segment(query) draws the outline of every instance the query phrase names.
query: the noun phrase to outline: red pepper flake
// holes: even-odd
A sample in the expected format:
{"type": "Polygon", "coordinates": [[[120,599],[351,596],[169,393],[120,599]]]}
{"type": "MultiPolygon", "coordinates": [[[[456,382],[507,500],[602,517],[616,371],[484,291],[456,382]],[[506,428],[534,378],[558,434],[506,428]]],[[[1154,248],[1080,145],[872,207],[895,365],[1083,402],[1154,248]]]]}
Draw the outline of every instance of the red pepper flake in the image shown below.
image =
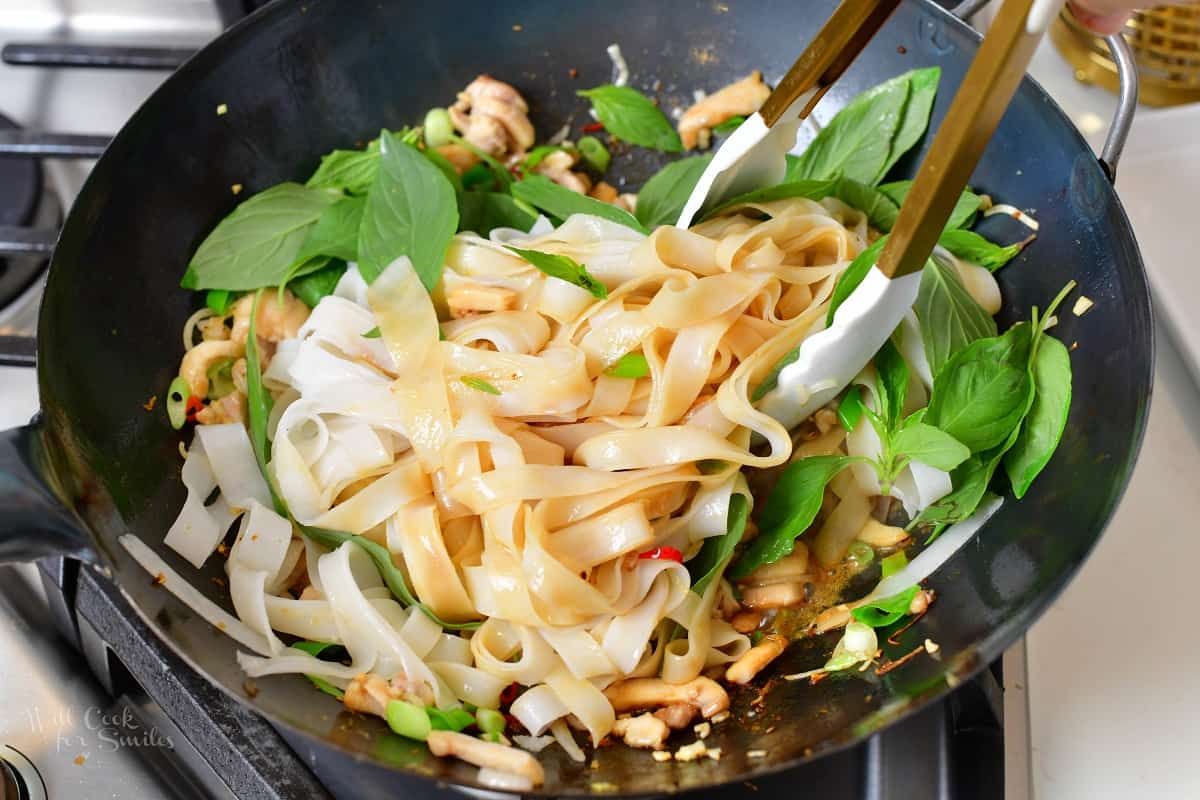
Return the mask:
{"type": "Polygon", "coordinates": [[[665,546],[659,546],[639,554],[639,559],[666,560],[682,563],[683,559],[683,555],[681,551],[673,547],[665,546]]]}
{"type": "Polygon", "coordinates": [[[520,688],[520,684],[516,682],[512,682],[500,693],[500,706],[505,707],[510,705],[519,696],[520,688]]]}
{"type": "Polygon", "coordinates": [[[901,55],[905,55],[907,52],[907,48],[902,45],[897,47],[897,53],[901,55]]]}
{"type": "Polygon", "coordinates": [[[604,130],[604,125],[600,122],[596,122],[590,123],[581,127],[581,131],[585,133],[595,133],[604,130]]]}
{"type": "Polygon", "coordinates": [[[82,766],[86,762],[87,758],[86,756],[81,754],[77,756],[73,759],[73,763],[78,766],[82,766]]]}
{"type": "Polygon", "coordinates": [[[573,67],[568,70],[569,77],[573,79],[578,78],[578,72],[577,68],[573,67]]]}
{"type": "Polygon", "coordinates": [[[149,411],[153,411],[156,405],[157,401],[157,396],[153,395],[142,405],[144,410],[149,411]]]}
{"type": "Polygon", "coordinates": [[[153,581],[153,585],[157,586],[165,584],[166,579],[165,574],[159,571],[154,577],[153,581]]]}
{"type": "Polygon", "coordinates": [[[195,422],[198,413],[205,408],[203,403],[197,396],[189,396],[185,409],[186,411],[186,418],[188,422],[195,422]]]}

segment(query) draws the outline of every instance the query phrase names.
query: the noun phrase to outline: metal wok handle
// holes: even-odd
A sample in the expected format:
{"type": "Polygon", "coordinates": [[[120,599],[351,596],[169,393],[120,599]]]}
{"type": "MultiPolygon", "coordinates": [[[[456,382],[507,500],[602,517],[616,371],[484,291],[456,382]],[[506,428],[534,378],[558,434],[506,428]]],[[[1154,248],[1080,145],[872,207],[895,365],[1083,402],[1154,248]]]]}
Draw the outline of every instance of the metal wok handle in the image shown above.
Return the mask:
{"type": "Polygon", "coordinates": [[[0,431],[0,563],[31,560],[54,555],[65,555],[92,562],[96,557],[80,520],[60,500],[45,477],[50,472],[40,420],[36,419],[28,426],[0,431]]]}
{"type": "MultiPolygon", "coordinates": [[[[1101,166],[1111,181],[1115,182],[1117,168],[1133,123],[1139,92],[1139,77],[1130,46],[1121,34],[1104,37],[1117,69],[1120,86],[1117,106],[1099,159],[1101,166]]],[[[991,0],[964,0],[950,11],[957,17],[970,25],[970,19],[987,5],[991,0]]]]}

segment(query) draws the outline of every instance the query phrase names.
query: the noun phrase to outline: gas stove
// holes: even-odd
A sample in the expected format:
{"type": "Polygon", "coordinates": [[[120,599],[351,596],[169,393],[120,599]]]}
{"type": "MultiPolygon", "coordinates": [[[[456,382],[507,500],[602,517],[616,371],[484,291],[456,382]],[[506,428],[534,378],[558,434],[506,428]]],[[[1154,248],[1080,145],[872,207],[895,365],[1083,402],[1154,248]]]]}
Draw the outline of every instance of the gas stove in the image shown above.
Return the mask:
{"type": "MultiPolygon", "coordinates": [[[[57,558],[28,569],[0,568],[0,663],[8,664],[0,688],[0,785],[17,792],[15,775],[25,776],[21,797],[340,798],[451,798],[459,793],[366,765],[277,729],[213,687],[156,640],[111,583],[73,562],[57,558]]],[[[241,0],[77,1],[68,15],[48,0],[25,0],[21,12],[0,14],[0,38],[6,64],[0,71],[0,143],[0,365],[0,409],[0,427],[18,425],[37,409],[33,336],[44,268],[57,227],[105,142],[175,65],[247,10],[241,0]]],[[[829,800],[920,798],[1029,798],[1032,784],[1025,646],[1023,642],[945,701],[853,748],[777,776],[706,793],[707,797],[735,797],[752,791],[765,798],[793,796],[803,786],[829,800]]]]}

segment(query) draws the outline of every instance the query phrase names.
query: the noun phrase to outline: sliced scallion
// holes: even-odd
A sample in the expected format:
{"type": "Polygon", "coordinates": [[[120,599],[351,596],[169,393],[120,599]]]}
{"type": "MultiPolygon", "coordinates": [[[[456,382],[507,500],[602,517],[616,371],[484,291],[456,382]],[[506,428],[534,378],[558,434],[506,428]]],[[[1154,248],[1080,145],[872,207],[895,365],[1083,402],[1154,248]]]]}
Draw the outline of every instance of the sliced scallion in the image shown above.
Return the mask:
{"type": "Polygon", "coordinates": [[[184,378],[176,377],[169,386],[166,405],[167,411],[171,426],[177,430],[182,428],[186,421],[188,400],[190,396],[190,388],[184,378]]]}
{"type": "Polygon", "coordinates": [[[478,708],[475,715],[476,723],[482,733],[488,734],[492,733],[501,734],[505,731],[506,721],[503,714],[494,709],[478,708]]]}
{"type": "Polygon", "coordinates": [[[390,700],[386,708],[386,716],[387,722],[392,731],[404,737],[422,741],[426,740],[432,729],[430,719],[424,708],[418,705],[401,700],[390,700]]]}

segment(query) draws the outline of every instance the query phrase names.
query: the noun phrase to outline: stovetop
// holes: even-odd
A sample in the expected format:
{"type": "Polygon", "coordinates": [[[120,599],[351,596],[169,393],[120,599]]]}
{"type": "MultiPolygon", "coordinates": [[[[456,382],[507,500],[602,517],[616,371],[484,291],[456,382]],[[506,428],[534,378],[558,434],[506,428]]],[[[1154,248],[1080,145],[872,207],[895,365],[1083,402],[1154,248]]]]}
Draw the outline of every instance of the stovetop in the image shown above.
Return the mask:
{"type": "MultiPolygon", "coordinates": [[[[38,565],[44,607],[10,568],[0,569],[0,606],[25,626],[0,630],[5,641],[47,635],[47,613],[65,646],[38,641],[27,668],[43,671],[35,702],[10,689],[0,716],[0,763],[23,764],[22,757],[41,768],[50,796],[136,798],[435,798],[461,796],[461,792],[401,776],[380,767],[353,763],[344,755],[274,727],[209,684],[155,638],[112,585],[88,568],[58,558],[38,565]],[[77,677],[85,663],[98,686],[77,677]],[[19,738],[22,750],[6,751],[19,738]]],[[[92,64],[83,70],[0,65],[0,109],[29,129],[54,136],[0,134],[0,146],[28,145],[59,157],[43,164],[3,162],[0,167],[23,171],[45,190],[36,208],[0,221],[0,227],[19,225],[30,230],[24,264],[46,257],[61,208],[72,202],[103,143],[178,61],[221,29],[212,0],[123,0],[119,3],[78,0],[68,13],[51,0],[22,0],[22,14],[0,13],[0,44],[8,43],[6,60],[23,63],[92,64]],[[69,49],[10,46],[17,41],[69,43],[69,49]],[[121,45],[121,50],[94,50],[86,44],[121,45]]],[[[820,796],[824,800],[886,800],[1027,797],[1028,784],[1023,649],[1019,648],[939,704],[893,726],[863,744],[779,775],[702,793],[712,798],[820,796]]],[[[32,335],[40,286],[36,278],[0,311],[0,334],[32,335]]],[[[37,407],[32,371],[0,367],[0,412],[37,407]]],[[[218,2],[227,18],[240,0],[218,2]]],[[[39,798],[37,782],[30,780],[25,797],[39,798]]]]}

